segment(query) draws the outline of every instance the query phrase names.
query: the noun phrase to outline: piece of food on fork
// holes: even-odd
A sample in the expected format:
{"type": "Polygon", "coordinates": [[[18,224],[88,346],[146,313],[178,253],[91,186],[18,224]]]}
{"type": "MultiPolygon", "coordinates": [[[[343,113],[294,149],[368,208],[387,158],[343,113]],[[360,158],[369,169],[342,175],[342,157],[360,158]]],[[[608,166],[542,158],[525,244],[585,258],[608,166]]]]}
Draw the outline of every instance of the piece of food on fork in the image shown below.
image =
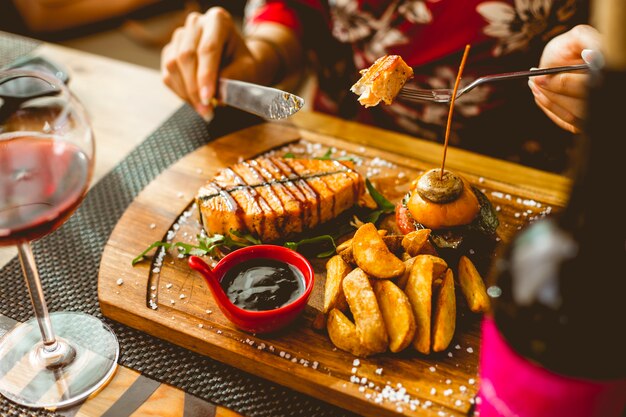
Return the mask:
{"type": "Polygon", "coordinates": [[[378,105],[382,101],[388,105],[392,103],[399,92],[406,82],[413,77],[413,71],[399,55],[386,55],[376,60],[374,64],[370,67],[360,71],[362,77],[351,87],[351,91],[359,96],[358,101],[366,107],[370,107],[378,105]]]}
{"type": "Polygon", "coordinates": [[[268,157],[261,157],[242,162],[221,170],[206,184],[199,191],[196,197],[204,229],[209,235],[218,234],[227,235],[231,230],[256,235],[262,242],[271,242],[287,238],[313,228],[332,219],[357,204],[365,189],[363,177],[355,171],[352,161],[346,161],[268,157]]]}

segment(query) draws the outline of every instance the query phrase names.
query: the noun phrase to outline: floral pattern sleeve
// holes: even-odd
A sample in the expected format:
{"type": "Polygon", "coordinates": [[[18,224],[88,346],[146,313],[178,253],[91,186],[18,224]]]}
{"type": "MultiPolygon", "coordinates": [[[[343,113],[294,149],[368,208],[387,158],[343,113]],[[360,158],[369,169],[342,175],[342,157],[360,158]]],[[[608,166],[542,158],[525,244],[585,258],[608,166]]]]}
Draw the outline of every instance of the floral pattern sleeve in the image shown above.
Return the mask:
{"type": "MultiPolygon", "coordinates": [[[[453,86],[461,54],[466,44],[473,46],[463,75],[462,86],[483,75],[531,68],[537,65],[544,46],[552,38],[578,24],[587,22],[588,0],[265,0],[250,0],[250,22],[272,21],[289,27],[301,38],[304,47],[314,53],[318,85],[313,104],[315,110],[411,134],[422,139],[442,141],[446,122],[447,107],[437,104],[397,102],[391,105],[365,109],[359,106],[349,89],[359,76],[358,70],[369,67],[378,58],[387,54],[400,55],[414,70],[415,76],[411,83],[414,88],[449,88],[453,86]]],[[[545,169],[560,171],[567,165],[567,147],[573,140],[554,125],[537,107],[524,83],[510,82],[480,86],[457,101],[451,143],[455,146],[545,169]]]]}

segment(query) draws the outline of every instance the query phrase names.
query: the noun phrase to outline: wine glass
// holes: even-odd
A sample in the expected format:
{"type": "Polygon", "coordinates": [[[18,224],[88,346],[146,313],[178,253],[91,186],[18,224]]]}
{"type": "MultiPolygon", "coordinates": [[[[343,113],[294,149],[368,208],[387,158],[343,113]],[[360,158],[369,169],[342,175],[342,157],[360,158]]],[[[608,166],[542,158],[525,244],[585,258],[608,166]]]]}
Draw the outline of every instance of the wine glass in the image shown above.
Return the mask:
{"type": "Polygon", "coordinates": [[[34,318],[19,325],[0,339],[0,393],[12,401],[25,406],[40,408],[51,408],[67,406],[82,401],[107,383],[115,372],[119,353],[117,338],[108,326],[93,316],[77,312],[63,312],[49,313],[47,307],[30,242],[48,234],[60,227],[79,205],[87,191],[93,170],[94,156],[94,143],[92,131],[85,110],[61,81],[54,76],[41,72],[18,70],[0,72],[0,245],[16,245],[34,312],[34,318]]]}

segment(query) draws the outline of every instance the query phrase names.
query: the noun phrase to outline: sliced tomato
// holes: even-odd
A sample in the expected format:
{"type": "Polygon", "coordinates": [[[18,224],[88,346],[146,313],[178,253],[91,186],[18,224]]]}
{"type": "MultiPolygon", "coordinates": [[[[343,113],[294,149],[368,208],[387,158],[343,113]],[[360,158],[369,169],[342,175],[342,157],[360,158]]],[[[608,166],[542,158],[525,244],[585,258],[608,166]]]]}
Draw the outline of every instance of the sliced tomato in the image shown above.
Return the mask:
{"type": "Polygon", "coordinates": [[[410,215],[408,210],[405,205],[404,206],[401,202],[397,204],[395,212],[396,214],[396,223],[398,228],[403,234],[407,234],[411,232],[416,230],[414,223],[410,215]]]}

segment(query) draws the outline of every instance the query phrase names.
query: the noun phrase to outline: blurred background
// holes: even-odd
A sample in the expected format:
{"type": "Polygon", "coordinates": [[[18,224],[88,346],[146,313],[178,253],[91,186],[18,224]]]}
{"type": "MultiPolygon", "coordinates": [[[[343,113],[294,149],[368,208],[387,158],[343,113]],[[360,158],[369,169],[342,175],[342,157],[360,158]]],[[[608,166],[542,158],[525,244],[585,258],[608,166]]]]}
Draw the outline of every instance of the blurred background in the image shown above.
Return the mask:
{"type": "Polygon", "coordinates": [[[241,23],[246,0],[211,1],[203,0],[8,0],[0,0],[0,30],[24,35],[39,39],[56,43],[80,50],[121,60],[156,69],[159,68],[161,48],[168,42],[174,29],[184,23],[185,17],[191,11],[203,12],[210,7],[218,5],[227,9],[241,23]],[[51,10],[58,13],[58,17],[41,19],[44,8],[49,17],[51,10]]]}

